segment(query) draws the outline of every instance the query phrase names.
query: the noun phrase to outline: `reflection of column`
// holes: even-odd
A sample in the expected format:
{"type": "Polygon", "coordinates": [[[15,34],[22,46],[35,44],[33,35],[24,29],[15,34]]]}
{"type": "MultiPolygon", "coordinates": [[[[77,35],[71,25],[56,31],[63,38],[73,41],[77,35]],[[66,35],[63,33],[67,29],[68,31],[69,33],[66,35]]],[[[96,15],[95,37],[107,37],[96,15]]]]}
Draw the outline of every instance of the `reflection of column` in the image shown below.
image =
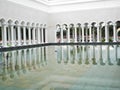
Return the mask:
{"type": "Polygon", "coordinates": [[[68,62],[67,56],[68,58],[67,51],[67,46],[62,46],[63,48],[63,60],[66,65],[68,62]]]}
{"type": "Polygon", "coordinates": [[[17,74],[20,75],[21,65],[21,52],[22,54],[21,50],[18,50],[18,55],[16,56],[18,56],[16,60],[16,66],[17,74]]]}
{"type": "Polygon", "coordinates": [[[13,22],[14,21],[10,20],[8,21],[11,32],[11,46],[15,46],[15,36],[14,33],[15,35],[14,31],[15,32],[13,28],[14,24],[13,26],[13,22]]]}
{"type": "Polygon", "coordinates": [[[15,51],[12,51],[11,54],[11,59],[10,62],[11,60],[10,66],[11,64],[11,72],[10,77],[13,78],[14,78],[15,70],[15,51]]]}
{"type": "Polygon", "coordinates": [[[88,46],[84,47],[86,48],[86,55],[85,64],[89,64],[88,52],[88,46]]]}
{"type": "Polygon", "coordinates": [[[77,29],[78,28],[74,27],[75,31],[75,37],[74,41],[77,42],[77,29]]]}
{"type": "Polygon", "coordinates": [[[29,59],[28,57],[29,65],[29,70],[33,69],[32,68],[32,55],[31,51],[33,50],[29,49],[29,59]]]}
{"type": "Polygon", "coordinates": [[[82,26],[82,42],[84,42],[84,26],[82,26]]]}
{"type": "Polygon", "coordinates": [[[116,35],[117,32],[116,27],[116,23],[114,23],[113,26],[113,41],[116,42],[117,41],[116,37],[117,39],[117,33],[116,35]]]}
{"type": "Polygon", "coordinates": [[[8,57],[8,53],[7,52],[3,52],[3,58],[2,59],[4,63],[3,66],[3,74],[2,72],[3,76],[2,79],[3,81],[7,80],[8,76],[7,78],[8,70],[7,71],[8,62],[7,64],[8,60],[7,62],[8,57]]]}
{"type": "Polygon", "coordinates": [[[108,47],[107,45],[107,54],[106,54],[109,66],[110,65],[114,65],[111,63],[110,56],[109,45],[108,47]]]}
{"type": "Polygon", "coordinates": [[[37,63],[36,62],[37,58],[35,57],[37,57],[36,52],[36,48],[33,48],[33,66],[35,70],[37,67],[37,63]]]}
{"type": "Polygon", "coordinates": [[[36,24],[32,23],[32,27],[33,27],[32,33],[33,43],[31,44],[36,44],[35,36],[36,37],[35,31],[36,31],[35,25],[36,24]]]}
{"type": "Polygon", "coordinates": [[[96,63],[95,52],[95,46],[93,44],[93,55],[92,60],[94,65],[98,64],[96,63]]]}
{"type": "Polygon", "coordinates": [[[78,60],[78,64],[82,64],[82,54],[81,56],[82,53],[81,46],[78,46],[79,51],[78,54],[79,55],[78,60]]]}
{"type": "Polygon", "coordinates": [[[106,23],[105,28],[105,42],[108,42],[108,27],[106,23]]]}
{"type": "Polygon", "coordinates": [[[6,27],[6,23],[4,19],[1,19],[2,31],[2,45],[3,47],[7,47],[7,32],[6,27]]]}
{"type": "Polygon", "coordinates": [[[100,46],[100,60],[99,58],[100,62],[101,65],[105,65],[104,61],[103,63],[102,52],[102,46],[100,46]]]}
{"type": "Polygon", "coordinates": [[[61,46],[59,47],[59,46],[55,48],[57,48],[56,52],[57,56],[56,54],[57,58],[57,62],[60,63],[61,63],[62,59],[62,47],[61,46]]]}
{"type": "Polygon", "coordinates": [[[115,59],[117,62],[117,56],[118,58],[117,51],[117,45],[114,45],[115,55],[115,59]]]}
{"type": "Polygon", "coordinates": [[[23,20],[21,23],[23,30],[23,45],[26,45],[26,29],[25,22],[23,20]]]}
{"type": "Polygon", "coordinates": [[[31,29],[29,21],[27,24],[28,32],[28,37],[29,41],[28,42],[30,46],[31,44],[31,29]]]}
{"type": "Polygon", "coordinates": [[[21,33],[20,26],[18,21],[15,21],[15,22],[17,29],[18,42],[18,44],[16,45],[20,46],[21,44],[21,33]]]}

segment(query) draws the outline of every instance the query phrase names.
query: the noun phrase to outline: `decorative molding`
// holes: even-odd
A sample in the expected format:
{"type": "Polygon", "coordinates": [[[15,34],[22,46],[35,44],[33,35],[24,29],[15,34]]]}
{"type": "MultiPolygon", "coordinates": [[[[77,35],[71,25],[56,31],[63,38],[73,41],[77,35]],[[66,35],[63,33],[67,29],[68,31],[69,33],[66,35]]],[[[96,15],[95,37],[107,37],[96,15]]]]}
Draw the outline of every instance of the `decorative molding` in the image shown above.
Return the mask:
{"type": "Polygon", "coordinates": [[[19,4],[29,7],[43,11],[49,13],[54,13],[63,12],[70,11],[85,10],[94,9],[105,8],[120,7],[120,0],[7,0],[18,4],[19,4]]]}

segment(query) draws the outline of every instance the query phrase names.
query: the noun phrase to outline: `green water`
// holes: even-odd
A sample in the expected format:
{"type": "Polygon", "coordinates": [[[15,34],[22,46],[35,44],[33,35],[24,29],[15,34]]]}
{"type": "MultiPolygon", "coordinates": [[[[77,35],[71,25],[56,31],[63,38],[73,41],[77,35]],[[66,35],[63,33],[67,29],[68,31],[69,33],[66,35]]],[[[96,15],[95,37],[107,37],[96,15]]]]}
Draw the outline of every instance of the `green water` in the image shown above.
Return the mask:
{"type": "Polygon", "coordinates": [[[114,46],[116,45],[110,46],[92,46],[88,45],[90,46],[52,46],[42,47],[12,51],[2,52],[0,52],[0,90],[120,90],[120,46],[114,46]]]}

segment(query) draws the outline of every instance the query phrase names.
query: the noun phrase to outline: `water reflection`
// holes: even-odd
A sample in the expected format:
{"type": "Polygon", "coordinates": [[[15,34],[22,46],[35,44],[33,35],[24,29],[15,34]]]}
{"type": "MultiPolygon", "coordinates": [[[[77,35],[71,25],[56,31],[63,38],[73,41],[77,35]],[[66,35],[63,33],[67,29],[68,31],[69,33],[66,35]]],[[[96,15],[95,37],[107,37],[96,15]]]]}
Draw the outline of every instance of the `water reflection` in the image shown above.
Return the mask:
{"type": "Polygon", "coordinates": [[[115,46],[111,45],[101,46],[103,45],[98,46],[94,45],[90,46],[90,45],[81,46],[77,46],[73,45],[75,46],[60,46],[56,47],[56,58],[58,63],[66,63],[64,64],[70,63],[72,64],[76,63],[80,64],[84,64],[89,65],[87,64],[100,65],[120,65],[120,56],[118,56],[119,50],[120,47],[115,45],[113,45],[115,46]]]}
{"type": "Polygon", "coordinates": [[[0,70],[1,72],[3,82],[4,81],[8,79],[9,78],[13,79],[16,76],[20,76],[22,74],[26,74],[28,71],[37,69],[43,66],[46,66],[47,65],[47,61],[46,54],[47,52],[45,47],[41,47],[37,48],[27,49],[14,51],[4,52],[1,53],[2,57],[2,62],[0,70]]]}

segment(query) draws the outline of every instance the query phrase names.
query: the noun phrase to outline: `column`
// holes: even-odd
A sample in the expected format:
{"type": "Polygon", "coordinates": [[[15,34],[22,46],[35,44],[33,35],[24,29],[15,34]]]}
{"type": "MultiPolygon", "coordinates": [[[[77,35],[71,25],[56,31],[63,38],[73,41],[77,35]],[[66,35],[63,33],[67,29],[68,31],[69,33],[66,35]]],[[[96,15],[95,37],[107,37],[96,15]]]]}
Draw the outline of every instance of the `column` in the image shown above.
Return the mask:
{"type": "Polygon", "coordinates": [[[106,23],[105,28],[105,42],[108,42],[108,27],[106,23]]]}
{"type": "Polygon", "coordinates": [[[101,27],[97,26],[97,42],[100,42],[100,33],[99,30],[100,32],[99,28],[101,27]]]}
{"type": "Polygon", "coordinates": [[[15,32],[13,27],[14,25],[13,26],[13,22],[14,21],[10,20],[8,22],[11,32],[11,46],[15,46],[15,32]]]}
{"type": "Polygon", "coordinates": [[[114,23],[113,26],[113,42],[116,42],[118,40],[116,39],[117,37],[116,31],[117,33],[116,27],[116,23],[114,23]]]}
{"type": "Polygon", "coordinates": [[[37,32],[37,43],[40,44],[40,30],[39,23],[36,24],[37,32]]]}
{"type": "Polygon", "coordinates": [[[0,21],[2,26],[1,25],[2,29],[2,45],[3,47],[7,47],[7,35],[6,24],[5,19],[2,18],[0,21]]]}
{"type": "Polygon", "coordinates": [[[82,26],[82,42],[84,42],[84,26],[82,26]]]}
{"type": "Polygon", "coordinates": [[[41,43],[44,43],[43,34],[43,24],[40,25],[41,29],[41,43]]]}
{"type": "Polygon", "coordinates": [[[23,45],[26,45],[26,28],[24,20],[23,22],[22,20],[21,24],[23,28],[23,45]]]}
{"type": "Polygon", "coordinates": [[[16,26],[17,28],[18,40],[18,44],[16,45],[20,46],[21,44],[21,33],[20,26],[18,21],[15,21],[16,26]]]}
{"type": "Polygon", "coordinates": [[[85,33],[86,42],[88,42],[88,27],[87,26],[85,27],[86,35],[85,33]]]}
{"type": "Polygon", "coordinates": [[[75,27],[74,26],[75,30],[75,37],[74,41],[77,42],[77,28],[75,27]]]}
{"type": "Polygon", "coordinates": [[[89,39],[91,43],[92,41],[92,36],[91,25],[89,25],[89,39]]]}
{"type": "Polygon", "coordinates": [[[68,27],[67,34],[68,43],[70,43],[70,27],[68,27]]]}
{"type": "Polygon", "coordinates": [[[99,33],[100,37],[98,38],[100,38],[100,42],[102,42],[102,25],[100,25],[100,28],[99,33]]]}
{"type": "Polygon", "coordinates": [[[36,44],[35,35],[36,37],[35,32],[35,23],[32,23],[32,29],[33,27],[32,32],[32,44],[36,44]]]}
{"type": "Polygon", "coordinates": [[[63,43],[63,28],[60,28],[60,32],[61,36],[60,34],[61,38],[61,42],[63,43]]]}
{"type": "Polygon", "coordinates": [[[31,29],[30,24],[31,23],[27,22],[28,33],[28,37],[29,41],[28,39],[28,44],[31,45],[31,29]]]}

